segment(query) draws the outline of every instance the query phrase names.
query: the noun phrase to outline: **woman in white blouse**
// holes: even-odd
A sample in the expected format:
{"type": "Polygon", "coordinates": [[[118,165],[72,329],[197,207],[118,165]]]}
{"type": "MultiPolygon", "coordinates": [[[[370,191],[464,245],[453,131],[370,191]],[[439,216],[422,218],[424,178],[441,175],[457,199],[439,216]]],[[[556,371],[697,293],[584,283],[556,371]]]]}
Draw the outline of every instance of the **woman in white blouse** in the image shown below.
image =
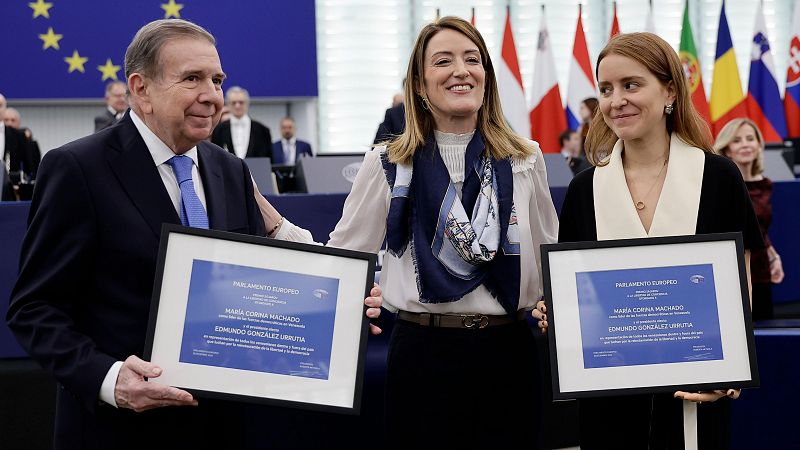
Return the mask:
{"type": "MultiPolygon", "coordinates": [[[[539,380],[533,336],[525,319],[542,294],[539,245],[557,240],[557,219],[547,184],[545,166],[538,144],[516,135],[506,124],[501,110],[494,69],[482,36],[466,20],[447,16],[422,28],[409,63],[405,93],[407,127],[403,134],[367,153],[328,245],[377,253],[386,238],[388,249],[381,276],[384,306],[398,315],[389,346],[386,394],[387,435],[393,447],[408,448],[421,445],[431,448],[537,448],[539,380]]],[[[310,234],[283,219],[263,198],[258,198],[268,230],[275,229],[275,238],[310,242],[310,234]]]]}

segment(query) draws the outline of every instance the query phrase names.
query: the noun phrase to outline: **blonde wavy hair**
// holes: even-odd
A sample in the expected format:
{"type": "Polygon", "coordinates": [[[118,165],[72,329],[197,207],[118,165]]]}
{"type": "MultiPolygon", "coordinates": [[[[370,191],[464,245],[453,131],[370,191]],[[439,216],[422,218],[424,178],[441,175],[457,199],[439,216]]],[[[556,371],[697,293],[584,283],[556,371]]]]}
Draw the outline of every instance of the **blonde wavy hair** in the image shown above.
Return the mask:
{"type": "Polygon", "coordinates": [[[720,155],[730,158],[727,152],[732,141],[736,138],[736,134],[742,126],[749,125],[754,129],[759,146],[759,150],[757,158],[753,162],[751,169],[751,176],[761,175],[763,171],[764,138],[762,133],[755,122],[748,118],[736,118],[726,123],[718,135],[713,147],[715,152],[720,155]]]}
{"type": "Polygon", "coordinates": [[[448,29],[461,33],[469,39],[478,47],[485,74],[485,87],[482,105],[478,111],[477,127],[491,156],[496,159],[503,159],[511,157],[524,158],[536,151],[532,142],[516,134],[506,122],[501,107],[495,72],[487,47],[480,33],[468,22],[455,16],[445,16],[427,25],[420,31],[409,61],[404,91],[406,128],[401,135],[390,141],[378,145],[387,145],[387,153],[390,161],[394,163],[409,163],[416,150],[424,146],[427,137],[432,134],[435,126],[431,112],[423,108],[422,98],[419,92],[420,87],[424,85],[425,51],[430,39],[440,31],[448,29]]]}
{"type": "MultiPolygon", "coordinates": [[[[629,58],[643,65],[666,87],[671,81],[675,88],[675,99],[673,112],[666,116],[667,133],[674,133],[688,144],[708,152],[712,152],[711,133],[708,125],[694,107],[686,77],[680,59],[672,47],[663,39],[653,33],[640,32],[620,34],[611,39],[598,56],[596,70],[596,74],[599,82],[599,64],[608,55],[619,55],[629,58]]],[[[610,154],[618,138],[605,121],[599,107],[592,121],[586,139],[585,148],[587,157],[592,164],[601,166],[607,164],[604,156],[610,154]]]]}

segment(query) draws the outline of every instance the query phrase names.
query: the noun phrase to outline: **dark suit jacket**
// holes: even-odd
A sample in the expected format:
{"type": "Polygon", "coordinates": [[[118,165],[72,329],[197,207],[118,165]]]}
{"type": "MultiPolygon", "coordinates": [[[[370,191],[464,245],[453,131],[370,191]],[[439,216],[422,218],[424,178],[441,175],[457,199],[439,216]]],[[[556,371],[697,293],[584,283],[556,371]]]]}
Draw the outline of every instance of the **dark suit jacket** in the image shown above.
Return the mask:
{"type": "Polygon", "coordinates": [[[400,105],[387,109],[385,115],[384,121],[379,126],[374,140],[374,144],[381,142],[388,141],[392,139],[403,132],[405,128],[405,111],[404,104],[400,104],[400,105]]]}
{"type": "Polygon", "coordinates": [[[107,108],[103,114],[99,115],[94,118],[95,126],[94,132],[96,132],[105,128],[109,127],[117,122],[116,115],[111,113],[107,108]]]}
{"type": "MultiPolygon", "coordinates": [[[[22,170],[29,176],[33,171],[33,165],[29,143],[23,132],[13,127],[5,126],[5,153],[10,155],[10,172],[17,172],[22,170]]],[[[5,158],[5,154],[0,154],[0,158],[5,158]]]]}
{"type": "MultiPolygon", "coordinates": [[[[272,144],[272,158],[271,163],[274,165],[281,164],[285,164],[282,142],[283,141],[279,140],[272,144]]],[[[313,153],[309,143],[301,140],[296,140],[295,149],[296,153],[295,158],[295,163],[301,156],[313,157],[313,153]]]]}
{"type": "MultiPolygon", "coordinates": [[[[162,223],[181,223],[141,135],[127,113],[119,124],[46,153],[42,161],[28,219],[28,229],[22,244],[19,276],[14,287],[6,319],[17,340],[35,360],[52,373],[59,384],[56,418],[56,448],[116,448],[129,446],[161,432],[184,436],[192,434],[208,438],[201,430],[211,402],[203,400],[199,408],[166,408],[138,414],[128,410],[118,410],[99,402],[99,391],[104,377],[114,361],[143,353],[162,223]]],[[[264,224],[254,200],[250,175],[243,161],[212,144],[203,141],[197,145],[210,225],[213,229],[265,236],[264,224]]]]}
{"type": "MultiPolygon", "coordinates": [[[[246,157],[271,157],[271,134],[269,128],[258,122],[251,119],[250,137],[246,157]]],[[[230,153],[235,154],[232,138],[230,121],[226,120],[218,125],[212,133],[211,141],[215,144],[229,151],[230,153]]]]}

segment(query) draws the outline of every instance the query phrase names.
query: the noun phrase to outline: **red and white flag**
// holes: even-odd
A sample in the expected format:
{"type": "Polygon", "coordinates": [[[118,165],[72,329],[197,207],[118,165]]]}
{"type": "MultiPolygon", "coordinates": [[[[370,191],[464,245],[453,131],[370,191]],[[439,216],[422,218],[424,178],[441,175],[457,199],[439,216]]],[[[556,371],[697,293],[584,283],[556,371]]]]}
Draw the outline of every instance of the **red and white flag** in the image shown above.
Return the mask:
{"type": "Polygon", "coordinates": [[[570,66],[569,83],[567,95],[566,116],[569,128],[577,131],[582,122],[579,114],[581,102],[588,98],[597,97],[596,86],[593,73],[582,23],[582,8],[579,3],[579,11],[573,47],[572,58],[570,66]]]}
{"type": "Polygon", "coordinates": [[[530,113],[530,121],[532,138],[539,143],[542,152],[558,153],[560,149],[559,134],[567,128],[567,124],[558,84],[555,64],[544,12],[543,10],[537,44],[537,51],[534,65],[531,103],[533,107],[530,113]]]}
{"type": "Polygon", "coordinates": [[[531,134],[528,108],[526,102],[519,64],[510,21],[510,11],[507,7],[507,13],[501,51],[501,60],[498,70],[498,87],[502,108],[507,121],[515,132],[524,137],[530,138],[531,134]]]}
{"type": "Polygon", "coordinates": [[[788,137],[793,138],[800,138],[800,0],[796,0],[794,6],[792,29],[790,35],[788,62],[786,85],[784,100],[788,137]]]}
{"type": "Polygon", "coordinates": [[[620,34],[620,29],[618,20],[617,15],[617,6],[616,2],[613,2],[613,18],[611,26],[610,37],[608,38],[612,38],[616,35],[620,34]]]}

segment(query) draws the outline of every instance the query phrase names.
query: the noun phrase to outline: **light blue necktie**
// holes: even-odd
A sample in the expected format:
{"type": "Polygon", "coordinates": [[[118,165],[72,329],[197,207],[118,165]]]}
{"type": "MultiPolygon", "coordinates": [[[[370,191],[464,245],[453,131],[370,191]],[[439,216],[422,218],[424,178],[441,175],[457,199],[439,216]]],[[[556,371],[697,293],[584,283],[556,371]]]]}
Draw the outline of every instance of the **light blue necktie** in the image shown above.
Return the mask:
{"type": "Polygon", "coordinates": [[[166,161],[172,168],[177,180],[181,193],[181,197],[180,220],[183,225],[198,228],[209,229],[209,223],[207,214],[199,198],[196,193],[192,177],[192,170],[193,162],[190,157],[182,155],[177,155],[166,161]]]}

